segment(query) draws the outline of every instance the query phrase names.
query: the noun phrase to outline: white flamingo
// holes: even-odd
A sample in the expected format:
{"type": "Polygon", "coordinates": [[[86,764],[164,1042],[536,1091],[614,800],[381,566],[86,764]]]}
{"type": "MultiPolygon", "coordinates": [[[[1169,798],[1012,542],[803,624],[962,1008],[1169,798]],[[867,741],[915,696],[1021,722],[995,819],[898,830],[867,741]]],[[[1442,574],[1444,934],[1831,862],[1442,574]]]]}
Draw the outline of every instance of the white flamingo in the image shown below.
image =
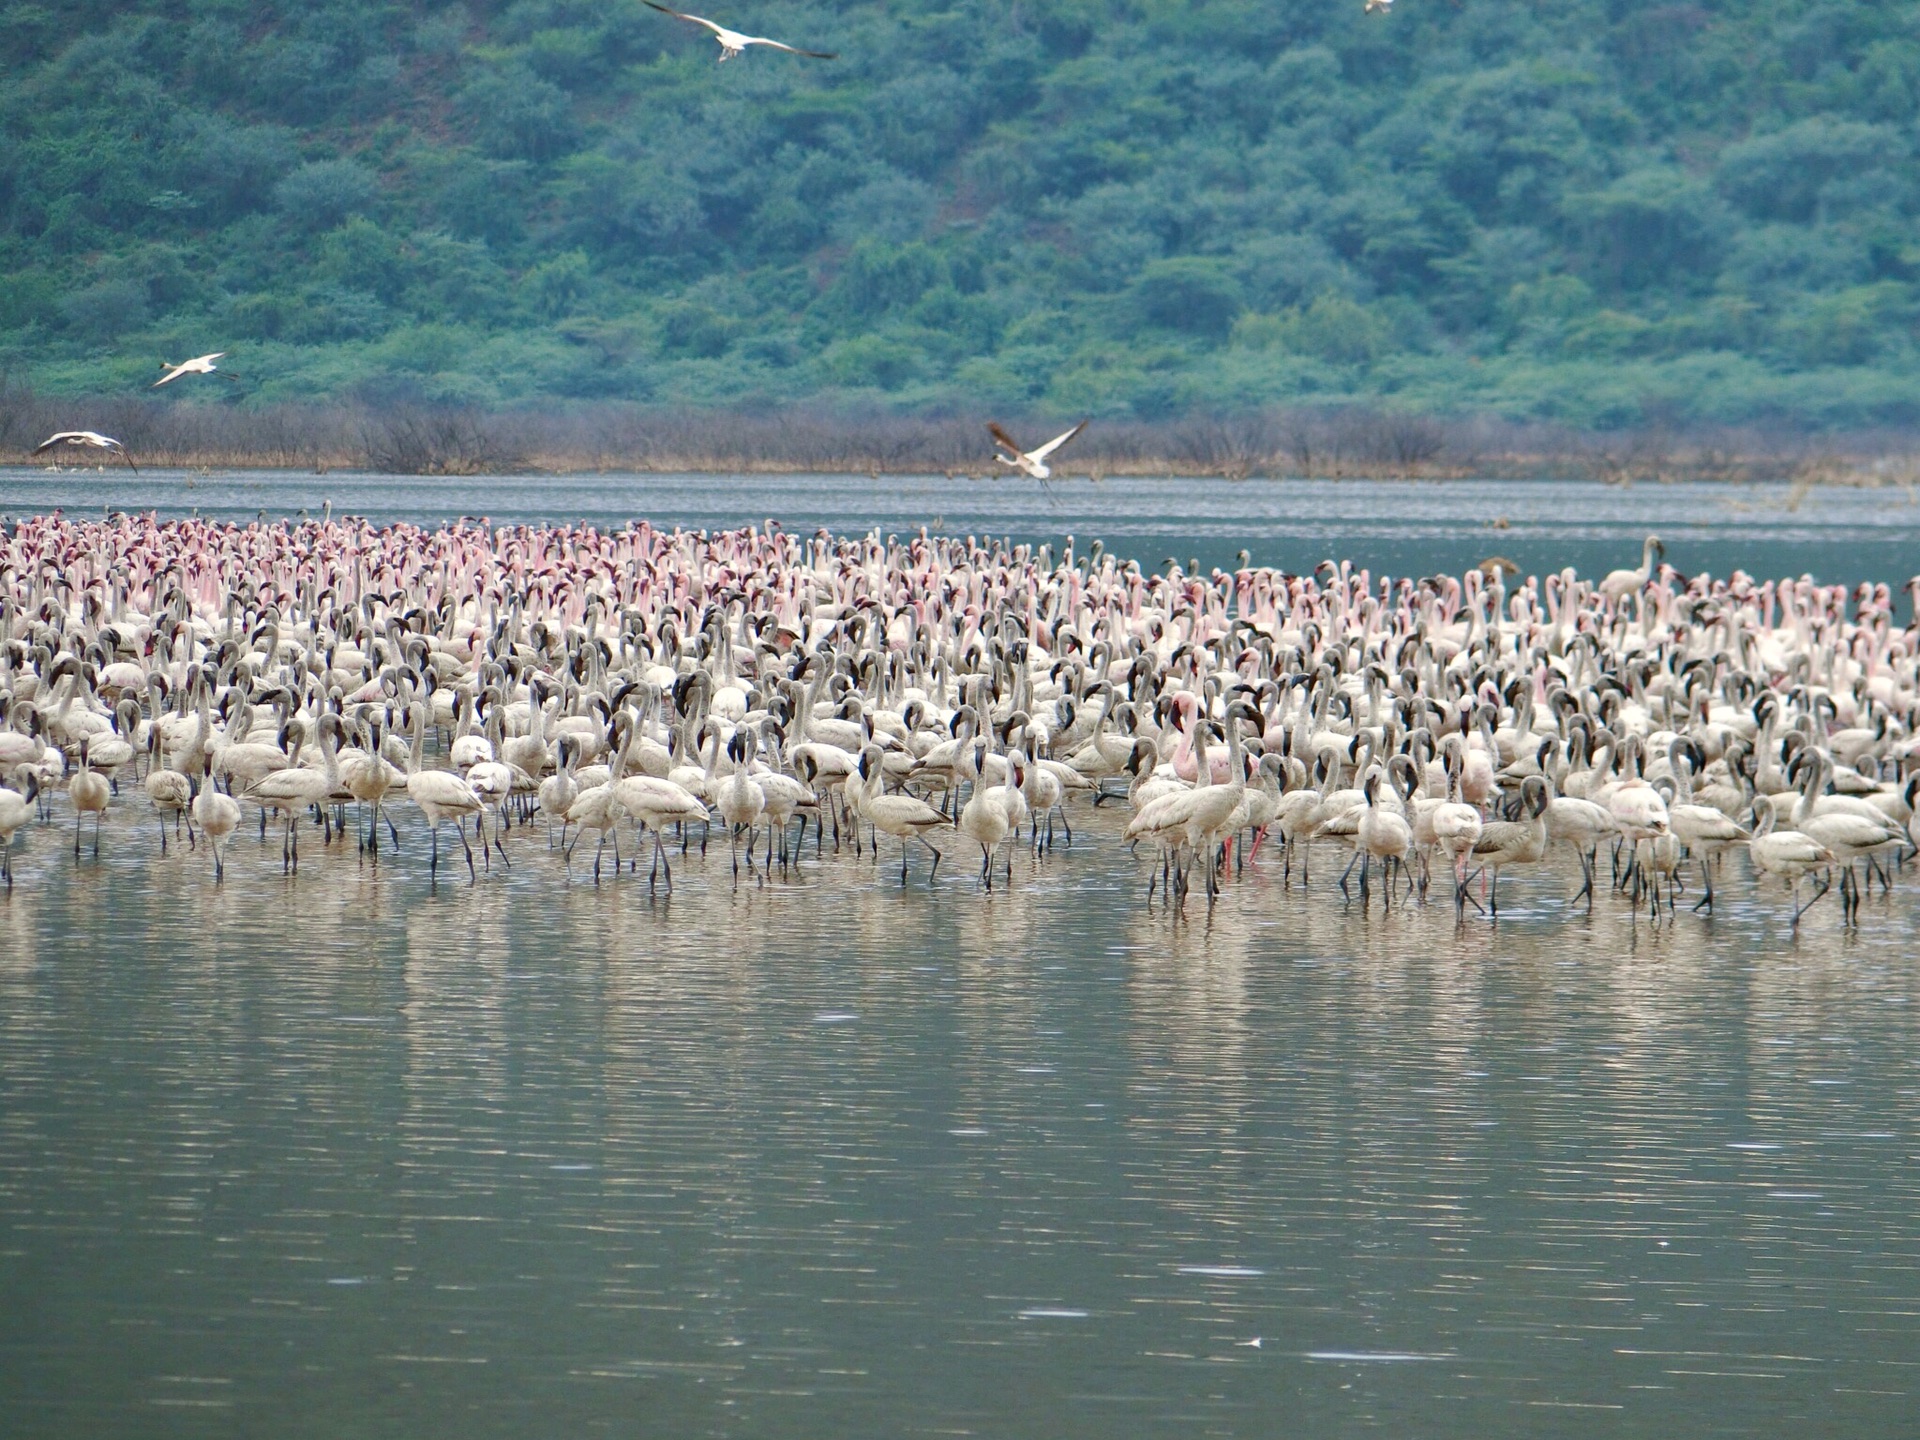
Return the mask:
{"type": "Polygon", "coordinates": [[[220,378],[231,381],[237,381],[239,377],[230,372],[220,370],[215,362],[225,357],[227,352],[213,352],[182,362],[161,362],[162,368],[168,372],[149,388],[158,388],[187,374],[219,374],[220,378]]]}
{"type": "Polygon", "coordinates": [[[644,0],[650,7],[670,16],[705,27],[713,33],[721,48],[721,62],[736,58],[749,46],[762,46],[809,58],[828,60],[838,59],[837,52],[820,52],[804,49],[772,39],[747,35],[724,27],[706,18],[675,10],[651,0],[644,0]]]}
{"type": "MultiPolygon", "coordinates": [[[[958,829],[981,846],[983,857],[981,880],[989,892],[993,889],[992,866],[993,855],[1009,835],[1012,825],[1011,796],[1017,785],[1018,766],[1009,762],[1004,768],[1002,786],[990,786],[976,778],[972,792],[958,819],[958,829]]],[[[980,752],[985,751],[986,741],[978,741],[975,756],[976,772],[980,767],[980,752]]],[[[863,756],[863,774],[867,766],[863,756]]],[[[1009,856],[1009,881],[1011,860],[1009,856]]]]}
{"type": "Polygon", "coordinates": [[[0,788],[0,879],[4,879],[9,892],[13,886],[10,856],[12,844],[16,834],[31,819],[38,788],[36,778],[29,774],[26,781],[27,787],[25,793],[7,788],[0,788]]]}
{"type": "Polygon", "coordinates": [[[1045,462],[1047,458],[1080,434],[1090,422],[1083,419],[1078,425],[1030,451],[1024,451],[997,422],[988,422],[988,428],[998,446],[1007,453],[994,456],[1000,463],[1023,472],[1033,478],[1043,481],[1051,477],[1052,472],[1045,462]]]}
{"type": "Polygon", "coordinates": [[[1391,906],[1393,886],[1393,864],[1405,866],[1411,851],[1414,837],[1412,825],[1403,812],[1377,802],[1382,767],[1374,766],[1362,784],[1365,801],[1356,831],[1356,847],[1364,860],[1359,884],[1364,909],[1369,897],[1369,873],[1372,859],[1382,859],[1386,888],[1386,905],[1391,906]]]}
{"type": "Polygon", "coordinates": [[[935,857],[927,879],[930,886],[935,880],[942,853],[925,839],[927,833],[949,825],[948,818],[916,797],[904,794],[869,793],[870,788],[877,790],[881,782],[882,751],[876,746],[868,746],[857,764],[864,783],[853,788],[858,802],[858,814],[878,830],[902,841],[901,885],[907,884],[907,843],[918,840],[935,857]]]}
{"type": "Polygon", "coordinates": [[[412,703],[413,739],[406,784],[407,794],[429,823],[432,840],[430,876],[437,877],[437,845],[439,829],[447,819],[453,819],[466,854],[471,880],[477,880],[471,847],[464,834],[464,819],[484,812],[484,805],[464,779],[450,771],[423,769],[425,736],[429,706],[421,699],[412,703]]]}
{"type": "Polygon", "coordinates": [[[1497,917],[1498,878],[1502,869],[1510,866],[1538,864],[1544,859],[1549,841],[1548,811],[1550,795],[1546,781],[1541,776],[1529,776],[1523,781],[1521,795],[1526,818],[1518,821],[1503,820],[1484,823],[1472,851],[1490,873],[1489,916],[1497,917]]]}
{"type": "Polygon", "coordinates": [[[138,474],[138,468],[120,440],[96,432],[84,431],[57,432],[37,446],[29,453],[36,456],[56,447],[92,448],[120,456],[134,472],[138,474]]]}
{"type": "Polygon", "coordinates": [[[716,788],[713,805],[728,826],[734,878],[737,882],[739,869],[738,842],[742,830],[746,831],[748,867],[752,872],[754,837],[760,820],[767,807],[766,791],[748,772],[749,732],[743,727],[736,730],[727,745],[728,755],[735,768],[716,788]]]}
{"type": "Polygon", "coordinates": [[[149,727],[147,742],[151,758],[149,771],[143,783],[151,805],[158,817],[163,856],[167,850],[167,819],[172,816],[177,826],[193,800],[189,778],[183,772],[166,766],[161,743],[163,733],[158,725],[149,727]]]}
{"type": "Polygon", "coordinates": [[[224,849],[227,841],[239,824],[243,815],[238,802],[209,782],[193,782],[198,788],[191,804],[191,819],[207,837],[214,857],[216,884],[224,878],[224,849]]]}
{"type": "Polygon", "coordinates": [[[1792,887],[1794,907],[1791,924],[1796,929],[1802,914],[1825,895],[1827,887],[1821,887],[1803,907],[1799,902],[1799,887],[1802,879],[1810,870],[1832,866],[1836,860],[1835,854],[1811,836],[1796,830],[1776,830],[1777,813],[1774,807],[1761,803],[1754,806],[1752,834],[1748,842],[1749,856],[1756,870],[1763,875],[1775,875],[1787,879],[1792,887]]]}
{"type": "Polygon", "coordinates": [[[1664,556],[1664,546],[1658,536],[1650,535],[1644,541],[1642,563],[1637,569],[1620,568],[1611,572],[1600,582],[1599,592],[1609,600],[1616,603],[1627,596],[1642,591],[1653,574],[1653,559],[1656,553],[1664,556]]]}
{"type": "Polygon", "coordinates": [[[73,854],[79,856],[81,840],[81,819],[90,812],[95,818],[93,853],[97,858],[99,850],[100,826],[110,802],[111,790],[108,780],[90,767],[91,736],[82,736],[79,750],[79,771],[73,775],[69,783],[69,796],[75,810],[76,825],[73,854]]]}

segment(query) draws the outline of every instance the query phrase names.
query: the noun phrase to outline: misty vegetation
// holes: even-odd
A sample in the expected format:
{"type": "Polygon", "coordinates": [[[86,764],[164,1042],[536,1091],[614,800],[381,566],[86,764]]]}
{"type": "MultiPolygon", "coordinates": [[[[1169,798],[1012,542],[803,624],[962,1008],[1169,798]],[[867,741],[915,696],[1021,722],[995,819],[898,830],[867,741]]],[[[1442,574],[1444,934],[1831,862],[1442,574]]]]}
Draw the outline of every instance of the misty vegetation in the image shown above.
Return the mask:
{"type": "Polygon", "coordinates": [[[1905,426],[1919,420],[1920,4],[1874,0],[1634,3],[1630,0],[1400,0],[1391,15],[1364,16],[1359,0],[703,1],[737,27],[842,53],[829,64],[759,50],[721,67],[711,38],[629,0],[0,0],[0,370],[39,394],[137,392],[168,358],[227,348],[242,385],[190,380],[146,399],[151,405],[264,407],[306,399],[434,413],[463,406],[851,407],[869,414],[1094,416],[1150,423],[1305,405],[1593,426],[1905,426]]]}

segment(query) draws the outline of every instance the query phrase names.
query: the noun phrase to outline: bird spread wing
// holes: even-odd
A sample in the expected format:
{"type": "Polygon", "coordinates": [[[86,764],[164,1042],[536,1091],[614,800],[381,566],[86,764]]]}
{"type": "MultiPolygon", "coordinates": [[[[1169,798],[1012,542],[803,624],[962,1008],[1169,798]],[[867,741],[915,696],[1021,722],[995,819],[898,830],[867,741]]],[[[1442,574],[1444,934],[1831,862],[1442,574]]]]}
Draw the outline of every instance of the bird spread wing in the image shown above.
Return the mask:
{"type": "Polygon", "coordinates": [[[1037,461],[1041,461],[1073,439],[1087,427],[1089,420],[1083,420],[1073,428],[1049,441],[1031,453],[1031,458],[1037,461]]]}
{"type": "Polygon", "coordinates": [[[761,37],[748,37],[746,43],[766,46],[805,57],[827,60],[838,59],[837,52],[817,52],[800,48],[781,42],[761,37]]]}
{"type": "Polygon", "coordinates": [[[987,422],[990,433],[998,444],[1016,456],[1023,454],[1020,448],[1002,427],[996,422],[987,422]]]}
{"type": "Polygon", "coordinates": [[[169,366],[169,373],[165,375],[159,380],[155,382],[151,388],[158,388],[188,372],[185,365],[169,366]]]}
{"type": "Polygon", "coordinates": [[[656,0],[644,0],[650,7],[667,15],[704,26],[717,34],[722,33],[724,28],[712,21],[696,15],[678,11],[657,3],[656,0]]]}

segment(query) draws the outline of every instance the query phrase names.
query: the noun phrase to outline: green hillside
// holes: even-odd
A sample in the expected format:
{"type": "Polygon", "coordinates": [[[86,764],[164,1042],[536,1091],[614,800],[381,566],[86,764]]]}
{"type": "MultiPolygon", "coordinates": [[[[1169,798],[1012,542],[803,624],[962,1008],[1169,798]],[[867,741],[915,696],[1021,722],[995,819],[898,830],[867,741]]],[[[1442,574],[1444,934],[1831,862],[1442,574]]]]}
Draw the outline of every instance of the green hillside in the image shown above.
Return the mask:
{"type": "Polygon", "coordinates": [[[724,66],[706,33],[627,0],[467,0],[0,0],[0,369],[43,390],[123,390],[153,378],[160,359],[225,347],[247,383],[159,397],[176,404],[384,395],[510,405],[559,396],[723,405],[840,397],[918,411],[1000,410],[1156,417],[1363,398],[1391,407],[1621,425],[1682,422],[1910,423],[1920,418],[1917,116],[1920,112],[1920,4],[1902,1],[1401,0],[1390,15],[1363,15],[1360,0],[705,0],[728,24],[842,54],[823,63],[758,49],[724,66]]]}

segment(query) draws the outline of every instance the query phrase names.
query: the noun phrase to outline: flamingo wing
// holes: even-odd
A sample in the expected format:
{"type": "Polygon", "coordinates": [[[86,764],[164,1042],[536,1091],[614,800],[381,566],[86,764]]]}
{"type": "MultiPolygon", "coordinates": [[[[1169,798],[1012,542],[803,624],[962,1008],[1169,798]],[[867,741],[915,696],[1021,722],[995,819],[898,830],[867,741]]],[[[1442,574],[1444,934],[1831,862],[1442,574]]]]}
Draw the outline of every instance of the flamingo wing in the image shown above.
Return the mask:
{"type": "Polygon", "coordinates": [[[678,11],[657,3],[656,0],[643,0],[647,5],[667,15],[704,26],[718,35],[727,33],[723,27],[712,21],[696,15],[678,11]]]}
{"type": "Polygon", "coordinates": [[[1018,445],[999,423],[990,421],[987,426],[990,433],[998,444],[1016,456],[1024,454],[1018,445]]]}
{"type": "Polygon", "coordinates": [[[805,49],[774,40],[761,37],[745,37],[745,44],[766,46],[804,57],[831,60],[839,58],[837,52],[818,52],[805,49]]]}
{"type": "Polygon", "coordinates": [[[1073,439],[1087,427],[1089,420],[1083,419],[1079,424],[1031,452],[1030,458],[1040,462],[1073,439]]]}

